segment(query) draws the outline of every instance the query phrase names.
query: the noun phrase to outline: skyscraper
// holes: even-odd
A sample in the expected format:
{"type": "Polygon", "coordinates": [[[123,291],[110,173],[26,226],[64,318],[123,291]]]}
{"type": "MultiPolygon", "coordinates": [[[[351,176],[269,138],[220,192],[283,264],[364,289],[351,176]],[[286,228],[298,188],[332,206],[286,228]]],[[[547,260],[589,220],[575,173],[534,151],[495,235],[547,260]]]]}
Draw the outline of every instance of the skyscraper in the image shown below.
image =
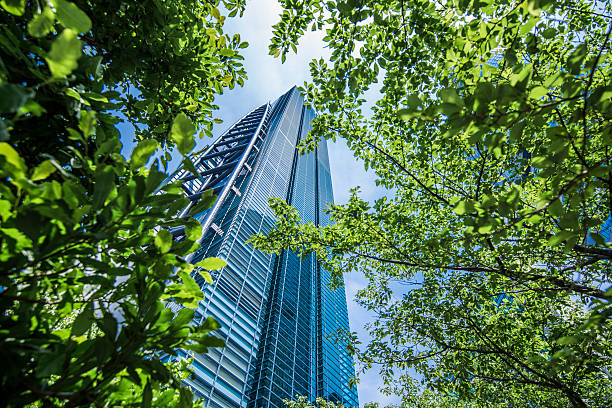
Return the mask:
{"type": "MultiPolygon", "coordinates": [[[[193,161],[201,177],[179,168],[168,181],[182,180],[186,195],[195,203],[207,189],[212,189],[219,198],[212,208],[194,216],[202,223],[205,233],[200,242],[201,246],[190,259],[195,263],[206,257],[217,256],[227,260],[227,266],[213,275],[214,282],[211,286],[200,281],[205,296],[196,313],[196,323],[210,314],[223,326],[218,334],[226,340],[226,348],[208,350],[207,354],[193,355],[194,376],[186,382],[209,407],[282,407],[282,399],[303,395],[312,399],[319,397],[353,406],[358,406],[356,390],[347,384],[354,373],[353,360],[342,343],[335,344],[328,336],[340,328],[348,329],[347,305],[344,290],[331,290],[328,286],[331,274],[321,268],[313,256],[301,259],[289,250],[277,255],[265,255],[245,243],[253,234],[269,232],[275,221],[267,201],[271,197],[284,198],[299,211],[304,221],[324,225],[330,222],[323,209],[333,200],[327,145],[323,140],[314,152],[304,155],[297,154],[296,145],[310,130],[314,112],[305,106],[295,87],[271,104],[264,104],[243,117],[193,161]]],[[[180,240],[183,231],[175,230],[175,239],[180,240]]]]}

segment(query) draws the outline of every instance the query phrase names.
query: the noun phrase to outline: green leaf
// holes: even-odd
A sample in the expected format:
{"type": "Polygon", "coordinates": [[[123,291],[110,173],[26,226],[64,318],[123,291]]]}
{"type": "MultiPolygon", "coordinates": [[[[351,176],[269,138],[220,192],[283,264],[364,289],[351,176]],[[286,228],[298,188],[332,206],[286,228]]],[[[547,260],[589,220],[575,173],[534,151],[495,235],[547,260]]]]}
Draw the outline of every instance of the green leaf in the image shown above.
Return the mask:
{"type": "Polygon", "coordinates": [[[407,103],[409,108],[413,110],[415,110],[421,105],[421,101],[419,97],[417,95],[413,94],[409,94],[406,98],[407,98],[407,103]]]}
{"type": "Polygon", "coordinates": [[[41,105],[36,102],[32,100],[28,100],[24,105],[20,107],[19,112],[22,116],[23,115],[30,113],[35,116],[39,117],[44,113],[46,113],[46,111],[41,105]]]}
{"type": "Polygon", "coordinates": [[[517,64],[518,61],[517,56],[515,50],[511,49],[506,50],[504,54],[504,58],[508,63],[511,67],[517,64]]]}
{"type": "Polygon", "coordinates": [[[464,215],[473,213],[475,211],[475,207],[473,201],[471,200],[461,200],[455,204],[454,211],[457,215],[464,215]]]}
{"type": "Polygon", "coordinates": [[[522,121],[523,122],[519,122],[513,126],[510,132],[510,138],[514,140],[516,140],[520,138],[526,125],[526,122],[522,121]]]}
{"type": "Polygon", "coordinates": [[[213,347],[224,347],[226,342],[222,339],[212,335],[209,335],[200,340],[200,344],[204,345],[208,348],[213,347]]]}
{"type": "Polygon", "coordinates": [[[554,166],[555,163],[551,159],[551,157],[546,155],[547,156],[542,155],[544,156],[537,156],[533,157],[532,162],[531,162],[534,167],[539,168],[548,168],[554,166]]]}
{"type": "Polygon", "coordinates": [[[236,53],[236,52],[230,49],[226,48],[222,48],[219,52],[220,55],[228,57],[234,56],[236,53]]]}
{"type": "Polygon", "coordinates": [[[195,146],[195,140],[193,136],[196,130],[196,129],[192,122],[185,114],[181,112],[174,119],[170,133],[170,137],[176,144],[180,153],[184,155],[188,154],[195,146]]]}
{"type": "Polygon", "coordinates": [[[397,112],[399,118],[402,120],[406,121],[411,119],[412,117],[413,119],[413,112],[409,109],[399,109],[397,112]]]}
{"type": "Polygon", "coordinates": [[[559,227],[569,230],[578,231],[580,230],[579,221],[580,217],[577,211],[567,211],[559,220],[559,227]]]}
{"type": "Polygon", "coordinates": [[[459,112],[460,110],[460,106],[456,104],[450,103],[443,103],[438,106],[438,108],[439,112],[447,116],[450,116],[455,114],[459,112]]]}
{"type": "Polygon", "coordinates": [[[68,132],[68,138],[72,140],[81,141],[85,141],[85,140],[82,134],[76,130],[71,128],[66,128],[66,129],[68,132]]]}
{"type": "Polygon", "coordinates": [[[559,245],[565,241],[569,239],[575,235],[573,232],[569,231],[562,231],[557,234],[552,236],[548,239],[548,245],[552,247],[558,246],[559,245]]]}
{"type": "Polygon", "coordinates": [[[557,344],[563,345],[567,345],[576,344],[581,342],[581,339],[577,336],[566,336],[562,337],[557,340],[557,344]]]}
{"type": "Polygon", "coordinates": [[[46,353],[41,356],[38,362],[36,369],[36,377],[41,378],[45,378],[51,375],[60,373],[61,369],[66,357],[65,353],[57,353],[51,350],[46,350],[46,353]]]}
{"type": "Polygon", "coordinates": [[[517,73],[511,75],[510,79],[510,83],[512,87],[505,86],[503,85],[498,88],[499,96],[502,97],[511,97],[516,90],[511,87],[520,88],[518,89],[523,90],[533,74],[533,68],[531,64],[527,64],[517,73]]]}
{"type": "Polygon", "coordinates": [[[6,83],[0,83],[0,113],[13,113],[18,111],[28,100],[34,96],[34,92],[33,92],[22,85],[6,83]]]}
{"type": "Polygon", "coordinates": [[[563,213],[563,206],[560,200],[559,199],[555,199],[549,206],[547,210],[552,216],[556,217],[560,217],[563,213]]]}
{"type": "Polygon", "coordinates": [[[112,166],[109,165],[104,167],[102,171],[98,171],[96,175],[94,188],[93,201],[93,209],[96,210],[101,208],[104,204],[107,198],[110,193],[115,187],[115,175],[112,166]]]}
{"type": "Polygon", "coordinates": [[[552,38],[556,35],[557,31],[554,27],[550,27],[548,28],[542,32],[542,36],[547,39],[551,39],[552,38]]]}
{"type": "Polygon", "coordinates": [[[227,266],[227,263],[223,260],[219,258],[213,257],[209,257],[195,264],[195,266],[203,268],[207,270],[217,270],[227,266]]]}
{"type": "Polygon", "coordinates": [[[94,320],[94,316],[92,303],[88,303],[81,312],[75,319],[72,325],[71,331],[71,335],[76,336],[80,336],[84,334],[88,330],[92,327],[94,320]]]}
{"type": "Polygon", "coordinates": [[[161,253],[167,253],[171,249],[173,240],[172,239],[172,235],[169,231],[165,229],[161,229],[155,236],[155,246],[159,249],[161,253]]]}
{"type": "Polygon", "coordinates": [[[187,239],[192,241],[196,241],[201,238],[202,234],[202,225],[196,220],[192,218],[190,218],[187,222],[185,226],[185,232],[187,239]]]}
{"type": "MultiPolygon", "coordinates": [[[[80,66],[87,75],[91,75],[95,78],[100,78],[102,74],[102,56],[83,56],[79,61],[80,66]]],[[[103,102],[108,102],[108,98],[104,96],[94,97],[91,92],[84,92],[83,95],[87,98],[103,102]]],[[[107,91],[103,93],[107,95],[116,93],[113,91],[107,91]]]]}
{"type": "Polygon", "coordinates": [[[4,142],[10,139],[10,135],[7,127],[5,121],[5,119],[1,118],[0,119],[0,142],[4,142]]]}
{"type": "Polygon", "coordinates": [[[70,29],[65,29],[54,41],[46,59],[53,77],[58,78],[64,77],[70,74],[78,65],[77,61],[81,55],[81,41],[76,38],[77,32],[70,29]]]}
{"type": "Polygon", "coordinates": [[[494,223],[490,221],[488,221],[484,224],[478,227],[478,233],[482,234],[486,234],[491,232],[494,228],[494,223]]]}
{"type": "Polygon", "coordinates": [[[606,242],[606,239],[601,235],[597,233],[589,233],[590,237],[595,241],[596,245],[600,246],[604,246],[606,242]]]}
{"type": "Polygon", "coordinates": [[[35,168],[31,177],[32,180],[35,181],[46,179],[50,175],[57,170],[53,164],[51,160],[46,160],[35,168]]]}
{"type": "Polygon", "coordinates": [[[117,322],[115,318],[109,313],[105,313],[102,319],[97,319],[97,324],[104,333],[112,341],[114,341],[117,334],[117,322]]]}
{"type": "Polygon", "coordinates": [[[65,27],[76,31],[80,33],[87,33],[91,28],[91,20],[86,14],[73,3],[65,0],[52,0],[53,3],[56,9],[57,17],[58,21],[65,27]]]}
{"type": "MultiPolygon", "coordinates": [[[[83,92],[81,95],[86,98],[93,101],[106,103],[107,101],[108,103],[108,99],[102,95],[98,93],[92,92],[83,92]]],[[[94,63],[95,65],[95,60],[94,63]]],[[[94,70],[96,69],[95,67],[94,70]]]]}
{"type": "Polygon", "coordinates": [[[199,331],[209,332],[214,330],[218,330],[221,326],[217,320],[211,316],[208,316],[199,328],[198,327],[199,331]]]}
{"type": "Polygon", "coordinates": [[[152,396],[151,381],[149,380],[144,388],[143,392],[142,403],[142,408],[151,408],[152,404],[152,396]]]}
{"type": "Polygon", "coordinates": [[[509,191],[508,192],[504,199],[504,202],[508,204],[508,205],[512,207],[516,206],[520,199],[521,191],[520,187],[518,186],[513,186],[511,190],[509,191]]]}
{"type": "Polygon", "coordinates": [[[177,313],[175,318],[172,321],[172,326],[176,328],[183,326],[189,323],[193,319],[195,312],[193,309],[187,308],[183,308],[177,313]]]}
{"type": "Polygon", "coordinates": [[[90,110],[92,111],[81,111],[81,118],[79,122],[79,128],[83,133],[86,138],[88,138],[95,134],[96,124],[97,124],[96,115],[96,111],[90,110]]]}
{"type": "Polygon", "coordinates": [[[566,64],[569,72],[575,75],[579,74],[582,66],[586,58],[588,53],[588,49],[586,44],[582,43],[577,46],[569,56],[566,64]]]}
{"type": "Polygon", "coordinates": [[[612,98],[612,86],[605,86],[607,87],[602,87],[602,89],[596,102],[600,102],[610,100],[608,99],[612,98]]]}
{"type": "Polygon", "coordinates": [[[14,149],[8,144],[4,142],[0,142],[0,155],[5,157],[6,162],[12,165],[17,171],[21,173],[26,172],[27,168],[24,161],[14,149]]]}
{"type": "Polygon", "coordinates": [[[178,274],[184,284],[178,285],[180,289],[180,293],[174,296],[175,300],[189,307],[197,307],[197,302],[203,299],[203,293],[199,286],[193,277],[185,271],[180,271],[178,274]]]}
{"type": "Polygon", "coordinates": [[[0,199],[0,218],[2,218],[2,221],[6,222],[7,219],[12,215],[11,212],[11,203],[8,201],[0,199]]]}
{"type": "Polygon", "coordinates": [[[25,10],[25,0],[0,0],[0,5],[8,12],[15,15],[19,16],[23,15],[23,14],[25,10]]]}
{"type": "Polygon", "coordinates": [[[19,230],[15,228],[0,228],[1,232],[8,237],[14,240],[18,248],[27,248],[32,247],[32,241],[25,235],[19,230]]]}
{"type": "Polygon", "coordinates": [[[441,90],[440,90],[438,95],[442,100],[443,102],[454,105],[463,106],[463,101],[456,90],[452,88],[445,88],[441,90]]]}
{"type": "Polygon", "coordinates": [[[217,201],[217,196],[213,195],[212,189],[210,189],[203,193],[203,194],[197,204],[196,204],[190,209],[189,214],[191,216],[195,215],[204,211],[212,207],[212,205],[217,201]]]}
{"type": "Polygon", "coordinates": [[[71,88],[66,88],[65,93],[66,91],[66,95],[71,97],[80,102],[81,103],[88,104],[87,102],[83,100],[79,92],[71,88]]]}
{"type": "Polygon", "coordinates": [[[198,272],[204,279],[208,284],[212,284],[213,282],[212,277],[209,272],[204,271],[202,270],[198,270],[198,272]]]}
{"type": "Polygon", "coordinates": [[[147,139],[139,142],[137,146],[133,149],[130,160],[130,165],[134,168],[138,168],[144,166],[155,152],[158,146],[158,142],[153,139],[147,139]]]}
{"type": "Polygon", "coordinates": [[[200,177],[200,175],[197,170],[191,159],[189,157],[185,157],[182,163],[185,169],[186,169],[190,172],[197,177],[200,177]]]}
{"type": "Polygon", "coordinates": [[[548,89],[542,86],[537,86],[531,90],[530,93],[530,97],[535,99],[539,99],[545,96],[546,96],[549,91],[548,89]]]}
{"type": "Polygon", "coordinates": [[[568,239],[565,245],[564,250],[564,254],[568,254],[575,249],[574,248],[578,242],[578,240],[582,238],[578,235],[574,235],[568,239]]]}
{"type": "Polygon", "coordinates": [[[185,387],[181,387],[179,390],[179,398],[180,396],[178,408],[192,408],[193,406],[193,393],[190,388],[185,387]]]}
{"type": "Polygon", "coordinates": [[[33,18],[28,24],[28,33],[34,37],[43,37],[49,33],[53,27],[55,20],[55,14],[49,7],[45,7],[40,14],[36,14],[33,18]]]}
{"type": "Polygon", "coordinates": [[[193,344],[188,344],[183,346],[184,349],[191,350],[199,354],[207,353],[208,352],[208,348],[206,345],[198,343],[191,343],[193,344]]]}
{"type": "Polygon", "coordinates": [[[81,203],[82,198],[84,194],[84,192],[81,187],[69,181],[63,183],[62,187],[63,199],[68,205],[71,209],[76,209],[81,203]]]}

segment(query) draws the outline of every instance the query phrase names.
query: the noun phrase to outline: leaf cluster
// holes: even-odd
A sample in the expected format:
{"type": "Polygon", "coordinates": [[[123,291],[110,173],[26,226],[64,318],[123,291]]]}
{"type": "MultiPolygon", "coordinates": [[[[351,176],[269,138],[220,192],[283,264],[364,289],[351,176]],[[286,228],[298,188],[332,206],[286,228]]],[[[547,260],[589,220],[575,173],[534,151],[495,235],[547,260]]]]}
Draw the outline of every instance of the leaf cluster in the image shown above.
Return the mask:
{"type": "MultiPolygon", "coordinates": [[[[218,2],[47,1],[4,0],[0,4],[0,224],[0,356],[5,363],[0,378],[0,392],[6,406],[167,406],[189,407],[200,404],[182,381],[190,374],[188,360],[175,361],[177,347],[197,354],[225,344],[215,332],[219,323],[194,310],[204,295],[194,276],[212,284],[209,271],[225,267],[224,261],[212,257],[193,266],[184,259],[198,247],[203,228],[195,219],[175,217],[188,203],[179,184],[167,182],[166,168],[170,150],[176,146],[187,162],[195,145],[194,134],[198,128],[210,135],[213,96],[245,80],[237,50],[247,44],[223,33],[224,16],[220,14],[218,2]],[[137,144],[128,160],[123,156],[117,124],[123,119],[137,127],[137,144]],[[187,231],[183,240],[174,240],[173,231],[187,231]],[[146,169],[152,156],[166,153],[146,169]]],[[[211,191],[195,206],[202,212],[215,202],[211,191]]],[[[224,2],[230,15],[243,12],[243,2],[224,2]]]]}
{"type": "Polygon", "coordinates": [[[253,241],[257,247],[271,252],[287,247],[305,254],[316,252],[321,263],[339,277],[343,272],[362,271],[369,279],[369,286],[357,295],[361,303],[380,317],[369,326],[374,340],[358,355],[366,368],[379,363],[387,391],[403,395],[406,405],[422,406],[606,406],[609,402],[610,377],[611,273],[612,175],[610,171],[612,125],[611,39],[612,13],[609,3],[562,0],[496,1],[352,0],[324,2],[286,2],[272,39],[271,54],[284,55],[298,45],[299,35],[307,29],[322,30],[332,57],[311,62],[312,82],[301,88],[307,100],[319,113],[302,148],[313,149],[320,138],[343,138],[358,159],[377,175],[376,182],[390,193],[370,204],[354,193],[347,204],[330,208],[331,226],[302,225],[297,213],[279,200],[272,204],[279,221],[268,237],[258,236],[253,241]]]}
{"type": "MultiPolygon", "coordinates": [[[[136,3],[117,0],[108,2],[55,0],[30,2],[15,0],[15,9],[5,9],[1,16],[2,40],[3,82],[12,84],[11,93],[24,100],[21,104],[15,102],[3,110],[4,117],[2,138],[7,139],[7,130],[14,129],[22,136],[12,143],[27,145],[32,158],[62,148],[50,142],[57,139],[54,130],[81,109],[116,112],[136,127],[136,140],[156,139],[162,147],[172,147],[175,143],[167,137],[174,119],[181,112],[202,130],[199,136],[210,135],[213,124],[214,96],[223,92],[224,88],[243,84],[246,76],[238,50],[247,46],[238,34],[231,36],[222,32],[226,16],[220,15],[219,2],[165,2],[154,0],[136,3]]],[[[238,2],[223,2],[230,14],[242,13],[245,4],[238,2]]]]}

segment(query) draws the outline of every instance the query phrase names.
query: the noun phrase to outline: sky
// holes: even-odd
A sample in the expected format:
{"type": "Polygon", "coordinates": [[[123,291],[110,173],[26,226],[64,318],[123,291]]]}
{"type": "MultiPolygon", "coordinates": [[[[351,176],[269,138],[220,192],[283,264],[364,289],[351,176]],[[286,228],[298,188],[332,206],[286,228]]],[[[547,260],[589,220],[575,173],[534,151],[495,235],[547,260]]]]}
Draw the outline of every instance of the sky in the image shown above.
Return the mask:
{"type": "MultiPolygon", "coordinates": [[[[243,18],[226,19],[225,32],[230,34],[239,33],[242,40],[250,43],[247,48],[240,50],[245,59],[244,63],[248,77],[243,87],[237,87],[232,90],[227,90],[214,101],[221,108],[213,114],[224,121],[220,124],[216,124],[213,132],[214,138],[220,135],[248,112],[264,103],[273,101],[295,85],[299,86],[310,79],[309,63],[312,59],[325,58],[330,55],[330,51],[324,47],[323,34],[319,32],[307,32],[300,42],[297,54],[288,54],[285,63],[281,63],[280,59],[268,55],[269,40],[272,36],[272,26],[280,20],[281,8],[276,0],[249,0],[243,18]]],[[[366,171],[362,162],[356,160],[351,152],[343,141],[334,142],[328,141],[329,155],[335,202],[339,204],[346,203],[349,197],[349,190],[357,186],[361,188],[360,196],[367,200],[372,201],[384,194],[384,190],[374,184],[375,177],[372,173],[366,171]]],[[[374,316],[363,309],[354,301],[356,292],[366,286],[367,281],[360,273],[345,274],[345,283],[350,329],[358,333],[359,340],[365,345],[369,338],[364,326],[367,322],[373,320],[374,316]]],[[[381,380],[376,367],[359,376],[358,394],[361,408],[367,402],[378,402],[382,406],[399,403],[399,398],[386,396],[380,393],[381,380]]],[[[128,157],[133,145],[128,136],[134,132],[128,125],[120,126],[124,147],[123,151],[128,157]]],[[[197,150],[211,143],[213,139],[203,138],[198,143],[197,150]]]]}

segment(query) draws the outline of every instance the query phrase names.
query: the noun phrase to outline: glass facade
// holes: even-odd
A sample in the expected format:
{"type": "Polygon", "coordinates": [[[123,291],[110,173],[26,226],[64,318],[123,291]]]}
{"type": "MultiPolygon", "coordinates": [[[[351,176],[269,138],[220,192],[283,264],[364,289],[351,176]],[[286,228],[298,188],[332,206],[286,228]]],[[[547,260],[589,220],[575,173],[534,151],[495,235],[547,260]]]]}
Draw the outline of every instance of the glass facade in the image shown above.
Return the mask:
{"type": "MultiPolygon", "coordinates": [[[[349,329],[344,289],[332,290],[328,287],[331,275],[321,268],[313,256],[301,259],[289,250],[277,255],[267,255],[253,249],[246,241],[254,234],[268,232],[274,224],[274,216],[268,205],[268,197],[282,197],[298,209],[303,220],[323,225],[330,222],[324,210],[333,197],[326,143],[322,141],[317,150],[305,155],[297,154],[296,145],[310,130],[314,112],[304,106],[295,86],[274,102],[255,109],[235,124],[194,161],[201,178],[179,168],[168,181],[182,180],[185,192],[195,205],[205,190],[212,189],[219,197],[213,208],[196,216],[206,230],[200,248],[190,259],[194,263],[206,257],[217,256],[226,260],[227,266],[213,275],[214,284],[208,285],[200,280],[205,296],[196,313],[196,324],[210,314],[220,322],[222,328],[217,334],[225,339],[226,348],[212,349],[206,355],[179,351],[179,356],[193,356],[194,376],[186,381],[208,407],[281,407],[283,399],[304,395],[312,399],[322,397],[351,406],[358,406],[356,389],[347,385],[354,372],[353,362],[343,343],[335,344],[328,336],[340,328],[349,329]]],[[[183,239],[184,231],[172,231],[177,241],[183,239]]]]}

